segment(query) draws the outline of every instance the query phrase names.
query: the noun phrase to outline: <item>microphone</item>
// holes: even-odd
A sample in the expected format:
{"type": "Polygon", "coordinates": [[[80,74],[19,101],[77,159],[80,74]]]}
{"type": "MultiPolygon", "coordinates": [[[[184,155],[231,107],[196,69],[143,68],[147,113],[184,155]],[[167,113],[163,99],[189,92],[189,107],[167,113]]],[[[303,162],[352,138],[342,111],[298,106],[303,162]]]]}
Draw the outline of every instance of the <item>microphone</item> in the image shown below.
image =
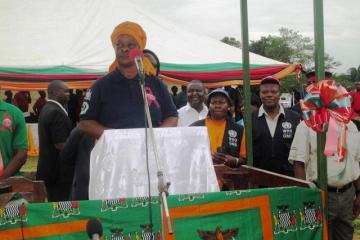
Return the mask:
{"type": "Polygon", "coordinates": [[[86,231],[89,237],[89,239],[94,240],[98,240],[102,237],[103,231],[102,225],[100,221],[96,218],[91,218],[93,219],[89,219],[86,225],[86,231]]]}
{"type": "Polygon", "coordinates": [[[143,84],[145,83],[145,73],[143,61],[144,56],[141,50],[137,49],[134,49],[130,51],[129,55],[129,59],[132,61],[134,61],[139,75],[140,77],[140,83],[143,84]]]}

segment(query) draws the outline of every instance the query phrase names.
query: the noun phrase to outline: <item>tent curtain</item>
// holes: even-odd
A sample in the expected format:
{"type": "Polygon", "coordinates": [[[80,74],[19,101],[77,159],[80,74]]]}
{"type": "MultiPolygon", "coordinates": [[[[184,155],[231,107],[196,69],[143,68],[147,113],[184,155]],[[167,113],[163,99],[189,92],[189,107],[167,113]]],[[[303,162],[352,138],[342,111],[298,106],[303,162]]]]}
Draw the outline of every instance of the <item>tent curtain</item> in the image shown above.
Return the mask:
{"type": "MultiPolygon", "coordinates": [[[[82,89],[89,88],[95,80],[105,75],[107,72],[97,72],[86,69],[80,69],[60,66],[58,67],[36,69],[4,68],[0,68],[0,86],[1,90],[12,90],[17,91],[24,90],[33,91],[46,89],[49,82],[53,80],[63,80],[72,89],[82,89]]],[[[233,85],[243,85],[243,72],[241,64],[233,63],[206,64],[188,65],[161,63],[160,79],[172,84],[181,85],[185,85],[192,80],[196,79],[203,81],[206,86],[212,88],[233,85]]],[[[278,66],[270,65],[251,65],[250,76],[252,85],[256,85],[260,83],[261,78],[272,75],[280,79],[299,71],[299,65],[295,64],[287,65],[283,64],[278,66]]]]}

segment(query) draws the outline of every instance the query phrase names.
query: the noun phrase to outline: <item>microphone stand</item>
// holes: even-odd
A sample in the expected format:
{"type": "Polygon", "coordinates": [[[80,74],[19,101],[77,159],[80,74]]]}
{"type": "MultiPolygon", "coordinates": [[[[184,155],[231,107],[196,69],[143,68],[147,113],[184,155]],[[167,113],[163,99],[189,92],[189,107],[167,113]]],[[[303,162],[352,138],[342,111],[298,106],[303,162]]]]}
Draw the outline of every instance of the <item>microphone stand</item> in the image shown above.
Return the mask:
{"type": "MultiPolygon", "coordinates": [[[[150,135],[150,139],[152,144],[155,159],[157,166],[158,189],[159,193],[160,201],[162,208],[165,212],[166,221],[167,221],[168,232],[171,234],[173,233],[173,230],[170,216],[167,201],[168,188],[170,184],[170,183],[165,184],[163,171],[160,162],[157,149],[157,145],[155,140],[152,122],[145,89],[145,75],[142,71],[138,71],[139,80],[142,94],[143,95],[144,103],[144,107],[146,115],[148,126],[148,130],[150,135]]],[[[164,238],[164,234],[162,234],[163,236],[162,237],[164,238]]]]}

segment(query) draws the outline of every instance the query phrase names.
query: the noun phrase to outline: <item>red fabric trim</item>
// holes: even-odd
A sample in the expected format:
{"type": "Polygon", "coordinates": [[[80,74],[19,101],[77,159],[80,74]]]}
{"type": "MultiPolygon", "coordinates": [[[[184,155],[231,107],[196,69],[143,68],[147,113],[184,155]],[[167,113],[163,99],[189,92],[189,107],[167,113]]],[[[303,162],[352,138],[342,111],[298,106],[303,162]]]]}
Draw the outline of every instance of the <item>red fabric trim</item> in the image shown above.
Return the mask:
{"type": "MultiPolygon", "coordinates": [[[[48,85],[49,81],[45,82],[46,81],[40,82],[31,82],[15,81],[4,81],[0,80],[0,85],[2,90],[10,90],[19,91],[24,90],[33,91],[42,90],[46,90],[48,85]]],[[[72,89],[85,89],[90,87],[95,81],[95,79],[91,80],[71,81],[66,81],[68,87],[72,89]]]]}
{"type": "Polygon", "coordinates": [[[37,74],[8,74],[0,73],[0,79],[5,79],[14,80],[18,79],[27,80],[37,80],[41,81],[41,80],[45,81],[52,80],[87,80],[96,79],[103,76],[102,74],[41,74],[43,75],[37,74]]]}
{"type": "MultiPolygon", "coordinates": [[[[173,71],[161,71],[161,74],[174,78],[185,80],[196,79],[203,80],[211,82],[212,81],[226,80],[235,79],[243,79],[243,70],[235,70],[231,71],[211,72],[193,72],[177,71],[179,72],[173,71]]],[[[251,79],[260,79],[266,76],[274,74],[288,67],[287,65],[282,65],[284,66],[268,67],[250,70],[250,75],[251,79]]]]}

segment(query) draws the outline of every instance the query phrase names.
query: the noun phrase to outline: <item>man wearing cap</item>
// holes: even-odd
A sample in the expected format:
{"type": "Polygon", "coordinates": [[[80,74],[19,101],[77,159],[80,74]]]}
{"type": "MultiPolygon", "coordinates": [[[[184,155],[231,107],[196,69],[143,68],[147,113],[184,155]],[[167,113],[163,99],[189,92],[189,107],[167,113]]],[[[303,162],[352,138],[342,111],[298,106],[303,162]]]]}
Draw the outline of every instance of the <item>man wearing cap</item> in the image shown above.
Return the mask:
{"type": "Polygon", "coordinates": [[[280,83],[278,79],[272,76],[269,76],[262,79],[260,86],[260,97],[262,104],[258,110],[254,112],[252,116],[253,133],[253,158],[254,166],[260,168],[270,171],[291,176],[293,176],[293,169],[288,160],[288,156],[296,128],[300,120],[300,115],[290,109],[285,109],[279,104],[280,96],[280,83]]]}
{"type": "Polygon", "coordinates": [[[196,121],[203,119],[205,119],[208,113],[208,109],[206,105],[204,104],[205,98],[205,88],[202,82],[198,80],[192,80],[187,86],[187,99],[188,101],[186,106],[181,107],[178,111],[179,115],[178,126],[188,126],[196,121]]]}
{"type": "MultiPolygon", "coordinates": [[[[135,63],[129,58],[130,52],[135,50],[143,52],[146,44],[146,34],[140,25],[136,23],[127,21],[116,26],[111,36],[111,40],[115,51],[116,59],[110,67],[110,73],[96,81],[85,96],[80,117],[81,119],[79,129],[92,137],[99,138],[105,129],[137,128],[141,128],[145,126],[144,103],[140,86],[138,72],[135,63]]],[[[171,127],[177,125],[177,112],[166,87],[155,75],[156,71],[147,57],[143,59],[145,74],[145,89],[153,125],[155,127],[171,127]]]]}
{"type": "Polygon", "coordinates": [[[0,180],[10,177],[14,175],[19,175],[19,170],[26,161],[28,144],[27,137],[27,133],[25,121],[23,114],[20,109],[15,106],[11,104],[7,103],[0,98],[0,180]]]}

